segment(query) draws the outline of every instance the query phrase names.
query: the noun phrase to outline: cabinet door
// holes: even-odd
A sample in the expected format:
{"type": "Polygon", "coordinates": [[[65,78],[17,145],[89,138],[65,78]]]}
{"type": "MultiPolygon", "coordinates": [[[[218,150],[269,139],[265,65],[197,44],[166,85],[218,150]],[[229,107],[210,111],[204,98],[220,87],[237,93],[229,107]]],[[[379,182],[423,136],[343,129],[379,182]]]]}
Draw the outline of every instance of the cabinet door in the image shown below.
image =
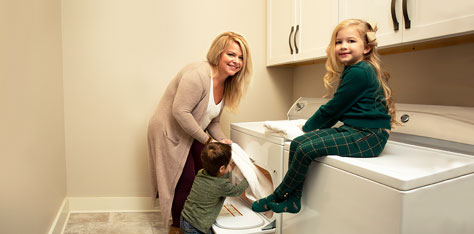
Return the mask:
{"type": "Polygon", "coordinates": [[[339,0],[339,22],[351,18],[356,18],[376,22],[378,26],[377,36],[378,46],[385,46],[400,43],[402,42],[403,32],[402,0],[339,0]],[[399,23],[399,30],[395,30],[394,21],[399,23]],[[392,2],[394,3],[393,18],[392,17],[392,2]]]}
{"type": "Polygon", "coordinates": [[[407,13],[411,23],[410,28],[405,28],[408,22],[404,22],[403,42],[407,42],[445,36],[449,36],[474,31],[474,0],[452,0],[448,1],[438,0],[407,0],[407,13]]]}
{"type": "Polygon", "coordinates": [[[293,46],[293,37],[295,29],[295,0],[268,0],[267,3],[267,66],[281,64],[290,62],[294,60],[295,52],[291,53],[293,46]],[[293,31],[290,39],[290,33],[293,26],[293,31]],[[291,43],[291,49],[290,47],[290,41],[291,43]]]}
{"type": "Polygon", "coordinates": [[[329,43],[332,32],[338,21],[338,15],[337,10],[338,6],[337,1],[329,1],[301,0],[297,2],[296,9],[297,17],[296,24],[298,28],[298,31],[296,35],[296,47],[298,47],[298,52],[295,59],[298,62],[326,57],[326,49],[329,43]]]}

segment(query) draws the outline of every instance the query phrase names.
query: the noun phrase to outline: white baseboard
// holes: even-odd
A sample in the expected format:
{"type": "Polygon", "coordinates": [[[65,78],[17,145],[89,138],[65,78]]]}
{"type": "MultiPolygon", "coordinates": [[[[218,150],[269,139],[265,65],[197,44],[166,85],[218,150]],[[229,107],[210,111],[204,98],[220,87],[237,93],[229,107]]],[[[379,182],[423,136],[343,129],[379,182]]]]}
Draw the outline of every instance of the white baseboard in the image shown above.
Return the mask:
{"type": "Polygon", "coordinates": [[[66,226],[69,215],[69,207],[68,198],[66,197],[63,201],[61,207],[60,207],[48,233],[49,234],[62,234],[66,226]]]}
{"type": "Polygon", "coordinates": [[[57,213],[57,214],[48,234],[63,234],[70,213],[88,213],[111,212],[155,212],[159,211],[159,208],[153,206],[152,197],[66,197],[57,213]]]}
{"type": "Polygon", "coordinates": [[[69,205],[69,209],[71,213],[99,212],[155,212],[160,210],[154,207],[151,197],[68,197],[69,205]]]}

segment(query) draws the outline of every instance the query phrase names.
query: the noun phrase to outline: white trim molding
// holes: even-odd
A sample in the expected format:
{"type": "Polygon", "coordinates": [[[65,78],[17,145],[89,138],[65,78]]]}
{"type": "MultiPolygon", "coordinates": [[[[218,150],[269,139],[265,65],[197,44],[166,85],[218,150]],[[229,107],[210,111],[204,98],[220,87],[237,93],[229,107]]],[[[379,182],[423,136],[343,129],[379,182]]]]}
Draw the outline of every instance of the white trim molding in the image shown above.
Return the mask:
{"type": "Polygon", "coordinates": [[[69,215],[69,206],[68,199],[66,196],[63,201],[52,224],[48,233],[49,234],[62,234],[66,226],[69,215]]]}

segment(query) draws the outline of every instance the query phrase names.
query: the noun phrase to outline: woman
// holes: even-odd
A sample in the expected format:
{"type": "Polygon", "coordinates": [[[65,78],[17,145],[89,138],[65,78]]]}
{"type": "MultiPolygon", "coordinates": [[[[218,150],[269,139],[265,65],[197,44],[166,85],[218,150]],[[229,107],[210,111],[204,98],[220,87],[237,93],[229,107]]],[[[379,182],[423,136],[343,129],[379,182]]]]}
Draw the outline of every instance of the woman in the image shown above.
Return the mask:
{"type": "Polygon", "coordinates": [[[191,64],[184,67],[169,84],[154,114],[149,123],[148,132],[149,159],[153,190],[153,196],[159,198],[160,208],[165,226],[168,225],[169,216],[171,211],[173,222],[171,229],[179,230],[181,210],[189,193],[196,174],[202,167],[200,156],[203,145],[214,139],[220,142],[230,144],[230,140],[225,138],[220,125],[220,117],[223,107],[233,110],[237,108],[241,97],[248,85],[252,68],[251,56],[247,42],[241,35],[231,32],[227,32],[218,36],[211,45],[207,55],[207,61],[191,64]]]}

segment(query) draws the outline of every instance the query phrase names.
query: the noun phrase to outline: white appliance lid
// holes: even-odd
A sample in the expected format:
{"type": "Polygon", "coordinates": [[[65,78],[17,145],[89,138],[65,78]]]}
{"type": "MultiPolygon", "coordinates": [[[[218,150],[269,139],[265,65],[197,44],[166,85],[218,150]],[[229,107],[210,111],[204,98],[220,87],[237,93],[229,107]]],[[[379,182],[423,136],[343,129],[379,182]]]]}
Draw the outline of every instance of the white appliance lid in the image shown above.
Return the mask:
{"type": "Polygon", "coordinates": [[[474,173],[474,156],[413,145],[397,142],[389,141],[381,155],[373,158],[355,158],[336,156],[328,156],[315,159],[323,163],[388,186],[400,190],[405,191],[437,183],[457,177],[474,173]]]}
{"type": "Polygon", "coordinates": [[[220,213],[216,220],[215,225],[221,228],[227,229],[238,230],[249,229],[262,226],[264,224],[264,220],[258,215],[253,211],[239,198],[233,197],[227,197],[222,208],[220,213]]]}
{"type": "Polygon", "coordinates": [[[232,131],[238,131],[250,135],[279,145],[283,145],[286,141],[283,137],[281,137],[265,133],[264,123],[266,122],[262,121],[260,122],[252,122],[232,123],[231,126],[231,134],[232,136],[232,131]]]}

